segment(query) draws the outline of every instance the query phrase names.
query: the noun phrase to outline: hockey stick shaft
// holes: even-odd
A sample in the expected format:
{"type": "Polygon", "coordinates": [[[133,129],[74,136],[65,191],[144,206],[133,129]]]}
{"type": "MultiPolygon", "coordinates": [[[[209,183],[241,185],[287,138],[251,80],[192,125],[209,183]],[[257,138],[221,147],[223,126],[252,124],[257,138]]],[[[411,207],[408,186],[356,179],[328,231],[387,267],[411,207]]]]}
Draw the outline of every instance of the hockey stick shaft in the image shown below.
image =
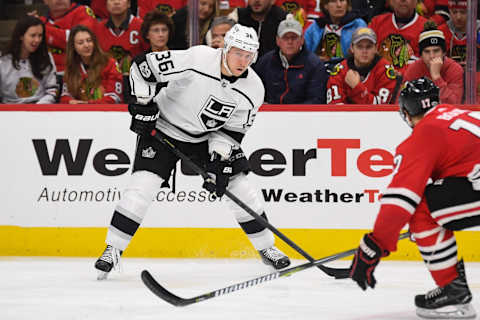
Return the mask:
{"type": "MultiPolygon", "coordinates": [[[[264,227],[271,231],[296,251],[309,261],[313,263],[314,258],[307,253],[281,232],[267,221],[236,196],[227,189],[225,195],[249,214],[264,227]]],[[[184,161],[187,165],[204,179],[209,178],[208,173],[196,164],[187,156],[182,152],[176,148],[176,146],[172,143],[160,132],[156,130],[152,130],[151,135],[165,145],[178,157],[184,161]]],[[[344,269],[336,269],[318,265],[319,270],[320,269],[328,275],[339,279],[348,278],[348,270],[344,269]]]]}
{"type": "MultiPolygon", "coordinates": [[[[172,293],[159,284],[147,270],[142,270],[141,277],[143,282],[155,295],[175,306],[185,306],[241,290],[249,288],[254,286],[299,272],[319,265],[347,257],[355,254],[357,248],[355,248],[310,262],[276,272],[268,274],[245,281],[202,294],[191,298],[182,298],[172,293]]],[[[399,240],[404,239],[409,237],[411,233],[407,232],[399,235],[399,240]]]]}

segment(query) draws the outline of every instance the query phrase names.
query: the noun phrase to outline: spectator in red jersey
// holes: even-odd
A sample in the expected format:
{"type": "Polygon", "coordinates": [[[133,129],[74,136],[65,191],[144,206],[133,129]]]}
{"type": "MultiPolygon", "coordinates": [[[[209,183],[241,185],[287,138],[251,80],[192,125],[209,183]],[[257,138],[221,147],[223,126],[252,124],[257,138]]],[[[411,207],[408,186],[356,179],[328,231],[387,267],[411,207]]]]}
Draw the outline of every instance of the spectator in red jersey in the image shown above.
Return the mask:
{"type": "MultiPolygon", "coordinates": [[[[450,0],[448,5],[450,14],[450,20],[445,24],[438,27],[444,34],[446,42],[446,48],[447,56],[453,59],[464,67],[466,63],[466,43],[467,39],[466,35],[467,15],[467,0],[450,0]]],[[[478,35],[480,32],[480,21],[477,20],[477,45],[479,44],[480,38],[478,35]]],[[[477,60],[480,56],[478,50],[477,52],[477,60]]]]}
{"type": "Polygon", "coordinates": [[[64,78],[63,91],[61,97],[61,103],[78,104],[105,104],[120,103],[122,94],[122,76],[118,68],[116,61],[103,52],[99,45],[95,34],[88,28],[82,25],[78,25],[71,30],[67,44],[67,61],[64,78]]]}
{"type": "Polygon", "coordinates": [[[141,26],[141,34],[144,41],[149,44],[150,48],[149,51],[153,52],[160,51],[164,51],[168,50],[167,42],[172,38],[174,31],[173,20],[172,22],[171,18],[158,9],[154,9],[145,15],[144,20],[141,26]]]}
{"type": "Polygon", "coordinates": [[[276,41],[278,48],[271,51],[262,56],[253,68],[263,82],[265,89],[265,101],[269,103],[280,104],[325,104],[325,89],[328,75],[325,71],[323,62],[313,53],[303,47],[304,39],[302,35],[302,25],[295,19],[292,14],[288,14],[286,19],[280,23],[277,33],[276,41]]]}
{"type": "Polygon", "coordinates": [[[377,47],[380,55],[386,59],[389,63],[393,65],[396,70],[402,73],[406,70],[407,64],[412,63],[419,57],[418,38],[423,29],[424,23],[428,20],[415,12],[417,0],[390,0],[390,5],[393,9],[394,13],[385,13],[373,18],[369,26],[374,30],[377,35],[377,47]]]}
{"type": "MultiPolygon", "coordinates": [[[[190,39],[189,30],[188,7],[184,7],[176,12],[172,17],[174,24],[174,29],[175,31],[172,40],[168,43],[169,48],[178,50],[189,48],[190,39]]],[[[218,2],[215,0],[199,0],[198,5],[198,16],[199,44],[205,44],[205,37],[210,27],[212,20],[217,16],[219,11],[218,6],[218,2]]]]}
{"type": "Polygon", "coordinates": [[[425,24],[425,28],[419,37],[419,44],[421,59],[410,65],[405,73],[404,78],[405,81],[410,81],[424,76],[432,80],[440,89],[440,103],[458,104],[461,103],[463,92],[463,70],[460,65],[450,58],[446,57],[446,49],[445,38],[442,32],[437,29],[434,22],[430,21],[425,24]]]}
{"type": "Polygon", "coordinates": [[[129,10],[130,4],[130,0],[107,0],[107,9],[109,13],[109,18],[97,24],[94,30],[97,37],[101,39],[100,44],[102,50],[109,53],[117,62],[123,75],[128,75],[132,58],[145,50],[148,46],[141,39],[140,31],[142,20],[132,15],[129,10]]]}
{"type": "Polygon", "coordinates": [[[448,10],[448,0],[424,0],[418,4],[417,8],[417,12],[426,18],[435,22],[439,26],[447,22],[450,18],[448,10]]]}
{"type": "Polygon", "coordinates": [[[206,42],[208,46],[215,48],[223,48],[224,44],[224,39],[226,32],[232,28],[236,23],[234,20],[225,16],[214,17],[214,19],[212,22],[211,27],[206,36],[206,42]]]}
{"type": "Polygon", "coordinates": [[[378,55],[376,48],[377,39],[375,32],[370,28],[362,27],[356,29],[352,37],[351,51],[351,55],[340,63],[336,65],[330,73],[330,77],[327,86],[327,104],[389,104],[394,102],[393,93],[397,83],[396,75],[393,66],[389,65],[387,61],[378,55]]]}
{"type": "Polygon", "coordinates": [[[300,22],[303,28],[304,27],[308,17],[317,19],[318,15],[315,11],[316,7],[316,0],[276,0],[275,5],[282,8],[286,13],[290,13],[294,15],[295,19],[300,22]]]}
{"type": "MultiPolygon", "coordinates": [[[[63,75],[63,73],[65,66],[65,52],[67,44],[67,38],[71,28],[78,24],[84,25],[90,28],[93,28],[96,22],[92,9],[87,6],[79,5],[68,0],[43,0],[49,9],[48,13],[46,17],[40,17],[45,24],[46,28],[46,36],[47,44],[56,64],[57,74],[63,75]]],[[[38,13],[34,11],[28,14],[38,17],[38,13]]]]}
{"type": "Polygon", "coordinates": [[[137,16],[143,19],[146,14],[151,11],[155,9],[159,9],[163,13],[170,17],[171,17],[179,10],[184,7],[188,4],[188,0],[138,0],[138,7],[137,16]]]}

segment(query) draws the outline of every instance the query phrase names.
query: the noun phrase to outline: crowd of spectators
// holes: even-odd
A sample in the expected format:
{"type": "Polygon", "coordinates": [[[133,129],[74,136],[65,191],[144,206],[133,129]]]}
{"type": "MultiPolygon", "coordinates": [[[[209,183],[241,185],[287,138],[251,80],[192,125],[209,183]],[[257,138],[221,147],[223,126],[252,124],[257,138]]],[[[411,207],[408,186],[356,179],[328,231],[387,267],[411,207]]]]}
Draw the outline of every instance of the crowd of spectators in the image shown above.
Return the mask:
{"type": "MultiPolygon", "coordinates": [[[[42,17],[35,11],[18,20],[9,44],[2,51],[0,58],[0,98],[2,103],[99,103],[103,104],[129,102],[131,98],[128,79],[131,62],[135,56],[144,52],[187,49],[194,43],[222,49],[224,34],[236,23],[255,28],[259,37],[260,47],[257,61],[253,66],[265,85],[265,103],[282,104],[396,104],[396,95],[403,82],[426,76],[440,88],[440,98],[443,103],[463,103],[465,99],[467,1],[461,0],[346,0],[198,0],[196,16],[197,26],[191,29],[189,16],[192,12],[186,0],[72,0],[43,0],[48,7],[48,14],[42,17]],[[199,32],[192,38],[190,31],[199,32]]],[[[477,72],[477,103],[480,103],[480,73],[477,72]]],[[[477,21],[477,49],[480,48],[480,21],[477,21]]]]}

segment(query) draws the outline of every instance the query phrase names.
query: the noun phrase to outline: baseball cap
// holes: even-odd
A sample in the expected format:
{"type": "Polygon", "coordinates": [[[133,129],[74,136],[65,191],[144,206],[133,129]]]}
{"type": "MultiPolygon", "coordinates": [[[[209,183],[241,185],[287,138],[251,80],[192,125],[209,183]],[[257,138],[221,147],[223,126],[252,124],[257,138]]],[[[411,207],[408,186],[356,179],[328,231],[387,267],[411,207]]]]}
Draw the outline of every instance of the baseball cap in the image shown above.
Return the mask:
{"type": "Polygon", "coordinates": [[[352,36],[352,43],[355,44],[362,40],[366,39],[369,40],[375,44],[377,43],[377,38],[375,33],[373,29],[366,27],[358,27],[354,32],[352,36]]]}
{"type": "Polygon", "coordinates": [[[286,33],[291,32],[292,32],[300,36],[302,35],[302,27],[300,23],[296,20],[294,18],[292,14],[288,14],[285,20],[281,21],[278,28],[277,33],[278,37],[283,37],[286,33]]]}

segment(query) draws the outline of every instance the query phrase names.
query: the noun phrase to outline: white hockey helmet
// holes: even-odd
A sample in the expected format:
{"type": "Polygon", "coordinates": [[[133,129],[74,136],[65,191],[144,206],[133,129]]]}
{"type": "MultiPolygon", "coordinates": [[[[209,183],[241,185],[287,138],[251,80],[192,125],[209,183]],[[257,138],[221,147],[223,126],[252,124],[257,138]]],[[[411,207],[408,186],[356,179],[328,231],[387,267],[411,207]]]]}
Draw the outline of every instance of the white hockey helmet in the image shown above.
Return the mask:
{"type": "Polygon", "coordinates": [[[259,45],[258,37],[256,32],[253,28],[244,26],[237,23],[225,34],[224,41],[224,46],[223,50],[224,64],[225,62],[226,55],[232,47],[234,47],[250,52],[255,53],[251,63],[253,63],[257,60],[259,45]]]}

